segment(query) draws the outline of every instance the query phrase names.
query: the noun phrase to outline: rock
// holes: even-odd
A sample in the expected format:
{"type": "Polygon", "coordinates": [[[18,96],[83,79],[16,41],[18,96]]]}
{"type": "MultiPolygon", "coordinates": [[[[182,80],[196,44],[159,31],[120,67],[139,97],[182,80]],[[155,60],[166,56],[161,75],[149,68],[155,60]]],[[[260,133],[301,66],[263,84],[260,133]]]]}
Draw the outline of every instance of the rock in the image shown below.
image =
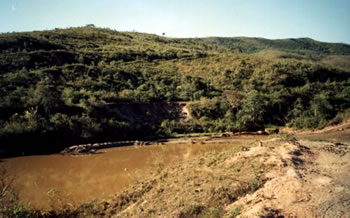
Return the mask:
{"type": "Polygon", "coordinates": [[[256,132],[258,133],[256,134],[261,135],[268,135],[268,133],[264,131],[260,130],[256,132]]]}
{"type": "Polygon", "coordinates": [[[242,147],[242,151],[249,151],[249,148],[247,147],[242,147]]]}
{"type": "Polygon", "coordinates": [[[265,128],[265,133],[266,131],[269,135],[274,134],[278,134],[279,133],[279,129],[277,128],[267,128],[266,130],[265,128]]]}
{"type": "Polygon", "coordinates": [[[89,148],[81,148],[81,150],[80,148],[78,152],[83,153],[89,152],[91,149],[89,148]]]}
{"type": "Polygon", "coordinates": [[[66,149],[63,150],[59,153],[63,154],[66,154],[72,152],[70,150],[66,148],[66,149]]]}
{"type": "Polygon", "coordinates": [[[199,189],[195,189],[195,192],[199,193],[197,192],[202,192],[204,190],[201,188],[197,188],[199,189]]]}
{"type": "Polygon", "coordinates": [[[71,146],[67,149],[71,150],[75,150],[79,148],[79,146],[75,145],[76,146],[71,146]]]}

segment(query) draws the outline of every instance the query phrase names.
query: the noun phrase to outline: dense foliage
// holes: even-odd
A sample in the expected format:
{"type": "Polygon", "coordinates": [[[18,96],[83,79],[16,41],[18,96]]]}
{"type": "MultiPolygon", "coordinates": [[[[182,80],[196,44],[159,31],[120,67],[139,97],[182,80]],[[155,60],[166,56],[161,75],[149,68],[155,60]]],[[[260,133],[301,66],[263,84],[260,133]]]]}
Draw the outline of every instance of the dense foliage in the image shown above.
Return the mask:
{"type": "Polygon", "coordinates": [[[75,143],[170,135],[174,133],[207,132],[214,132],[238,130],[258,130],[270,126],[280,126],[287,125],[299,128],[315,128],[324,125],[338,114],[350,107],[350,70],[348,62],[350,53],[350,45],[323,43],[308,39],[296,39],[274,40],[247,38],[225,38],[177,39],[133,32],[121,32],[88,26],[84,27],[24,33],[0,34],[0,143],[2,147],[45,148],[51,151],[75,143]],[[176,102],[190,102],[192,119],[186,122],[168,119],[161,121],[151,118],[159,115],[150,113],[148,121],[133,122],[114,113],[108,109],[108,104],[129,103],[176,102]]]}

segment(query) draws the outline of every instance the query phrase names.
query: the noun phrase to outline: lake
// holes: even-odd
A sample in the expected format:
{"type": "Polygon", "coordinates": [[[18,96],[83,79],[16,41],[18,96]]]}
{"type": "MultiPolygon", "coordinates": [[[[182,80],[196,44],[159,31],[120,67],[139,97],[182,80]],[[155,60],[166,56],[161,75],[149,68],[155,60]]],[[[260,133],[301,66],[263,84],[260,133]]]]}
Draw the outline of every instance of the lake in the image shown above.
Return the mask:
{"type": "Polygon", "coordinates": [[[29,204],[34,208],[43,209],[47,209],[64,205],[73,207],[79,204],[95,199],[101,199],[113,195],[131,183],[141,179],[148,175],[153,171],[157,171],[157,167],[169,166],[210,151],[220,151],[231,146],[238,146],[255,141],[262,136],[238,136],[236,137],[228,137],[216,139],[208,138],[199,139],[195,142],[187,140],[169,142],[164,145],[134,146],[119,147],[99,150],[97,154],[71,155],[63,155],[59,154],[27,156],[4,159],[0,162],[0,166],[6,169],[9,176],[14,177],[13,187],[18,193],[21,201],[29,204]]]}

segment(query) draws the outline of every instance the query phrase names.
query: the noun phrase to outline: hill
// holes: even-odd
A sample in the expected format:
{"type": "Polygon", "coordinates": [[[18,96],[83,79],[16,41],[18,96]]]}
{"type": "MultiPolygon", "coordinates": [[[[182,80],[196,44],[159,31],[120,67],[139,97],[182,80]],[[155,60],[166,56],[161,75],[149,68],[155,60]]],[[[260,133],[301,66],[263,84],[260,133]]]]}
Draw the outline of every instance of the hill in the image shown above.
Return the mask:
{"type": "Polygon", "coordinates": [[[350,55],[350,45],[345,44],[341,43],[328,43],[316,41],[310,38],[284,39],[272,40],[261,38],[235,37],[232,38],[214,37],[202,39],[206,42],[214,45],[218,45],[233,50],[238,50],[245,53],[252,53],[257,52],[263,50],[270,49],[283,51],[292,52],[299,54],[305,54],[312,53],[317,54],[322,56],[333,55],[350,55]]]}
{"type": "MultiPolygon", "coordinates": [[[[305,38],[297,39],[270,40],[257,38],[223,38],[217,37],[180,39],[163,37],[151,34],[132,32],[120,32],[104,28],[84,27],[20,33],[0,34],[0,133],[1,149],[49,151],[59,150],[72,144],[100,141],[156,137],[164,137],[195,132],[255,131],[269,127],[286,125],[298,128],[316,128],[326,125],[331,119],[334,124],[343,120],[342,114],[350,105],[350,70],[348,62],[350,51],[350,46],[346,44],[324,43],[305,38]],[[123,113],[110,110],[108,106],[128,102],[136,105],[183,101],[190,110],[191,119],[185,121],[173,115],[166,116],[162,119],[155,119],[158,110],[144,111],[140,122],[132,122],[125,116],[126,106],[123,113]]],[[[155,108],[152,105],[141,108],[155,108]]]]}

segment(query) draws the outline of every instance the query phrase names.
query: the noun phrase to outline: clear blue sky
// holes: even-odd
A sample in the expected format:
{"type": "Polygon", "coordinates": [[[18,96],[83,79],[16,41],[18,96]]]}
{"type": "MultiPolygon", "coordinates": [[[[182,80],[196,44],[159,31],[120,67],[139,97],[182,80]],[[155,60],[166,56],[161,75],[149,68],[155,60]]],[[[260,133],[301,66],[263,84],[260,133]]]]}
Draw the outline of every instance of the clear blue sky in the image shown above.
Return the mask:
{"type": "Polygon", "coordinates": [[[121,31],[134,31],[160,34],[164,31],[167,36],[174,37],[236,36],[262,37],[272,39],[285,38],[309,37],[321,41],[350,43],[350,0],[0,0],[0,32],[43,30],[48,29],[81,26],[88,24],[94,24],[100,27],[107,27],[121,31]]]}

